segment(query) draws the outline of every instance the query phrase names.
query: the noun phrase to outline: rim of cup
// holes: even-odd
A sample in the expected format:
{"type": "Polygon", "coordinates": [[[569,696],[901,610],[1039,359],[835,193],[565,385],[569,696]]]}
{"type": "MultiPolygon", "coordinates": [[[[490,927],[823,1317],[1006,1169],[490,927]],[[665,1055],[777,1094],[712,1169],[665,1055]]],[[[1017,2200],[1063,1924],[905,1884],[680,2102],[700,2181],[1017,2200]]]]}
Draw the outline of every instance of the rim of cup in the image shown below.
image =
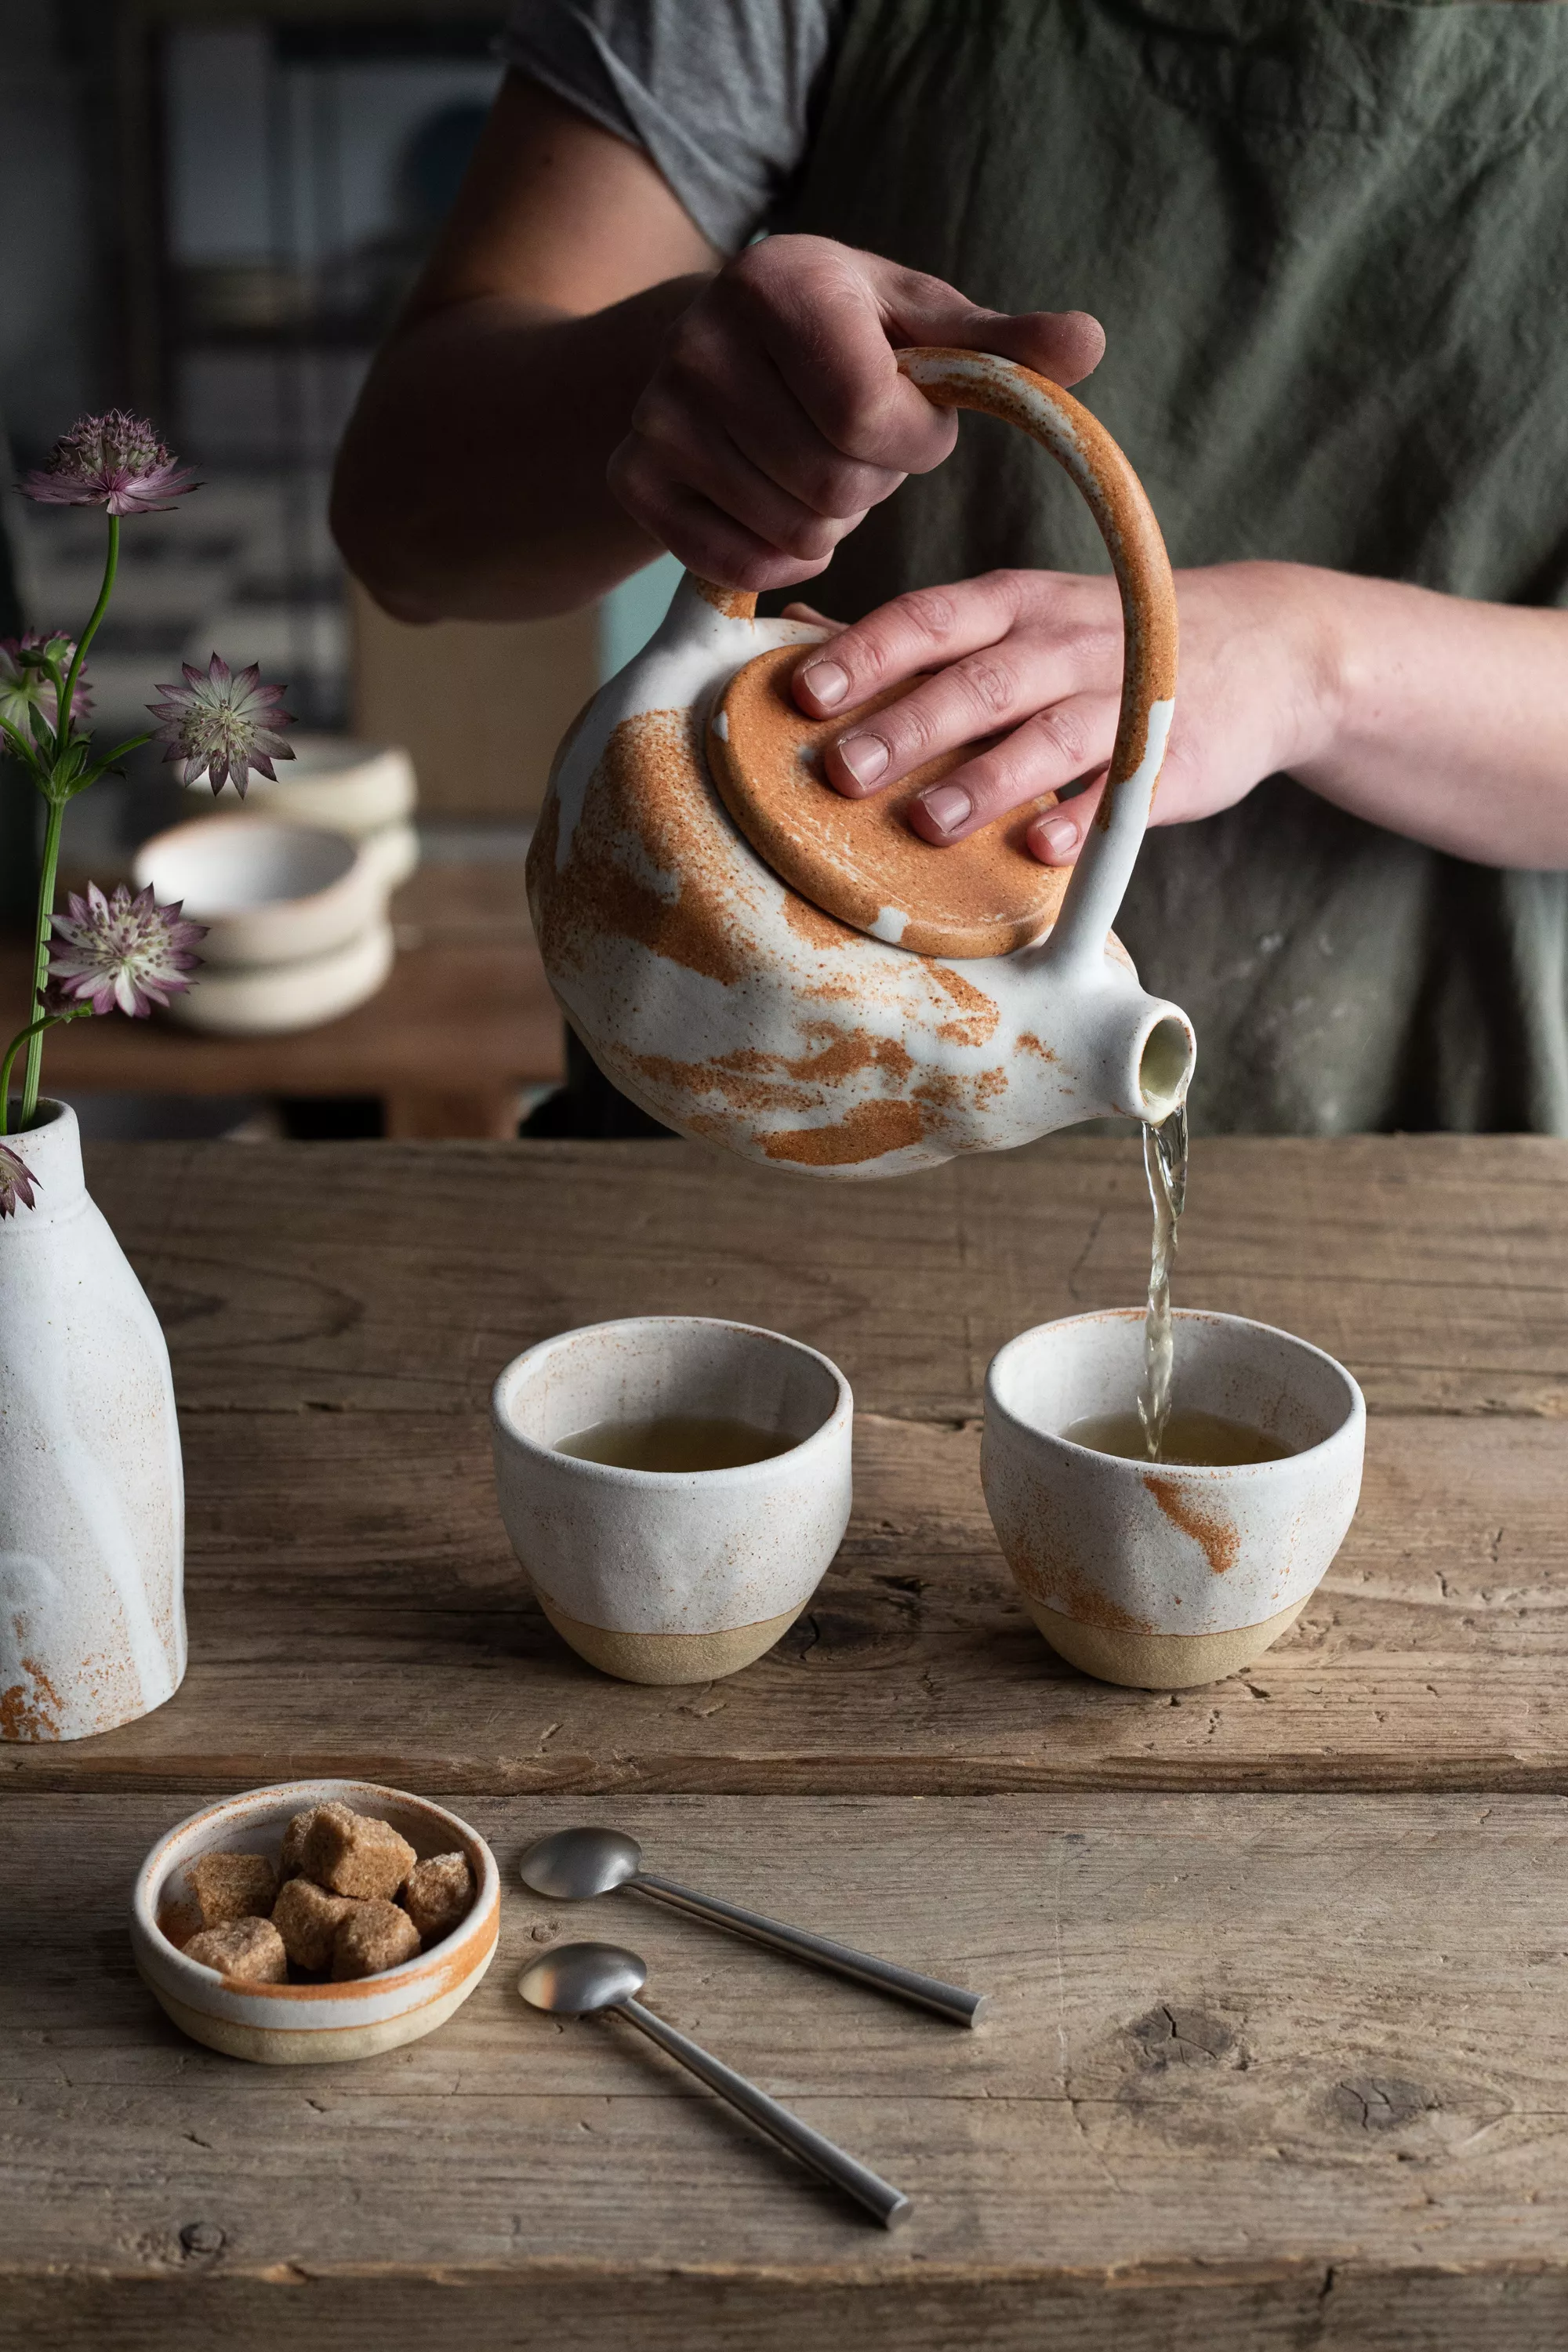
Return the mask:
{"type": "MultiPolygon", "coordinates": [[[[1195,1479],[1223,1480],[1275,1476],[1342,1439],[1365,1423],[1364,1396],[1353,1374],[1331,1354],[1293,1333],[1255,1318],[1204,1308],[1172,1308],[1172,1324],[1204,1325],[1262,1336],[1319,1363],[1344,1387],[1344,1411],[1321,1438],[1268,1461],[1232,1464],[1194,1464],[1123,1456],[1102,1452],[1025,1418],[998,1393],[997,1381],[1006,1373],[1008,1360],[1047,1333],[1065,1333],[1078,1327],[1110,1323],[1143,1325],[1146,1310],[1140,1307],[1092,1309],[1033,1327],[1005,1344],[991,1360],[985,1380],[984,1408],[1026,1435],[1100,1464],[1108,1475],[1141,1478],[1152,1467],[1195,1479]]],[[[1087,1408],[1078,1418],[1089,1418],[1087,1408]]]]}
{"type": "Polygon", "coordinates": [[[535,1344],[510,1360],[497,1377],[491,1391],[492,1425],[499,1435],[525,1453],[548,1462],[565,1475],[622,1481],[649,1488],[686,1486],[690,1484],[742,1486],[763,1481],[813,1446],[826,1447],[853,1416],[853,1392],[842,1370],[825,1353],[786,1334],[730,1318],[668,1315],[609,1318],[573,1328],[535,1344]],[[815,1428],[780,1452],[752,1462],[719,1468],[682,1470],[644,1470],[563,1454],[555,1441],[544,1442],[522,1431],[512,1415],[510,1400],[519,1385],[556,1352],[593,1337],[621,1331],[656,1332],[662,1328],[672,1331],[711,1330],[742,1335],[799,1356],[820,1367],[833,1381],[836,1392],[833,1406],[815,1428]]]}

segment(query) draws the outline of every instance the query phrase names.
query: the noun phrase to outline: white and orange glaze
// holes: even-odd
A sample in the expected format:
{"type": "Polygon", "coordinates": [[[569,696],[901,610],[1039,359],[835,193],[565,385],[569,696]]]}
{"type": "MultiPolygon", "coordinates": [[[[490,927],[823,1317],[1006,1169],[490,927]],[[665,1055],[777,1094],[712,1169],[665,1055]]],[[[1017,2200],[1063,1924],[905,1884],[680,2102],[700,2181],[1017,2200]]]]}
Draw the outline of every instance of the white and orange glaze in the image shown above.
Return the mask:
{"type": "Polygon", "coordinates": [[[986,1384],[981,1478],[998,1541],[1027,1608],[1052,1647],[1100,1679],[1145,1687],[1179,1688],[1215,1680],[1253,1661],[1293,1624],[1335,1557],[1355,1514],[1362,1475],[1366,1412],[1357,1382],[1332,1357],[1288,1333],[1237,1317],[1187,1309],[1174,1312],[1175,1384],[1184,1405],[1261,1430],[1290,1449],[1278,1459],[1226,1465],[1151,1463],[1100,1454],[1067,1434],[1083,1418],[1123,1410],[1136,1391],[1142,1359],[1144,1310],[1101,1310],[1039,1327],[1008,1342],[990,1363],[986,1384]]]}
{"type": "Polygon", "coordinates": [[[545,968],[570,1022],[614,1083],[664,1123],[763,1162],[843,1179],[905,1172],[965,1152],[1009,1147],[1094,1115],[1162,1116],[1184,1096],[1194,1059],[1191,1026],[1177,1007],[1147,996],[1110,929],[1145,828],[1171,721],[1176,655],[1174,592],[1157,526],[1131,467],[1092,416],[1057,387],[1016,364],[981,354],[915,351],[900,362],[932,400],[1010,416],[1049,449],[1085,490],[1121,583],[1128,646],[1121,722],[1105,802],[1053,926],[1054,892],[1041,894],[1042,935],[1007,953],[923,954],[903,942],[921,909],[898,901],[862,909],[858,929],[790,887],[734,823],[710,774],[704,730],[736,673],[760,655],[822,639],[808,624],[755,618],[753,599],[687,577],[653,641],[589,706],[562,748],[530,860],[530,895],[545,968]]]}
{"type": "Polygon", "coordinates": [[[137,1972],[173,2022],[192,2038],[226,2054],[262,2063],[327,2063],[367,2056],[418,2039],[446,2021],[474,1990],[492,1960],[500,1930],[500,1876],[492,1852],[468,1823],[431,1801],[375,1784],[318,1780],[274,1786],[233,1795],[188,1817],[160,1839],[144,1860],[133,1886],[130,1927],[137,1972]],[[191,1901],[187,1867],[203,1854],[218,1852],[277,1853],[285,1827],[296,1813],[332,1801],[392,1822],[421,1858],[462,1850],[473,1872],[477,1893],[469,1911],[450,1934],[405,1963],[369,1978],[343,1982],[270,1984],[231,1979],[186,1957],[183,1947],[199,1922],[191,1901]]]}
{"type": "Polygon", "coordinates": [[[585,1327],[539,1343],[503,1369],[491,1393],[498,1499],[510,1541],[552,1624],[590,1663],[626,1681],[671,1684],[714,1680],[752,1662],[775,1643],[801,1614],[837,1553],[851,1512],[853,1396],[844,1374],[824,1355],[784,1335],[721,1318],[644,1316],[585,1327]],[[782,1452],[722,1469],[669,1472],[626,1468],[559,1452],[560,1439],[603,1422],[653,1419],[668,1414],[734,1417],[791,1441],[782,1452]]]}
{"type": "Polygon", "coordinates": [[[32,1129],[8,1139],[36,1179],[36,1202],[0,1223],[0,1741],[30,1744],[73,1740],[121,1727],[163,1705],[179,1687],[187,1662],[183,1590],[184,1509],[181,1450],[168,1351],[157,1318],[108,1223],[85,1189],[79,1126],[70,1108],[44,1098],[32,1129]]]}

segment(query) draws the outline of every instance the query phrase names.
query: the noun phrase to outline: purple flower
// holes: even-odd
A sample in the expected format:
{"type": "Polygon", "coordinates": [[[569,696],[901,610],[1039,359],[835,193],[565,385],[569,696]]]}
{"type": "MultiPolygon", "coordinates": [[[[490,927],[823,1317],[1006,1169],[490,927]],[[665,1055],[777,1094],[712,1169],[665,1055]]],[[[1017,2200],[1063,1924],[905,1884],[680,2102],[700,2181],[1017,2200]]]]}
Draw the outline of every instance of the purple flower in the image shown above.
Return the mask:
{"type": "Polygon", "coordinates": [[[242,798],[251,771],[274,778],[273,760],[295,756],[278,730],[292,722],[292,715],[281,708],[282,687],[262,684],[255,663],[235,675],[215,651],[205,674],[189,664],[182,665],[185,685],[160,685],[157,690],[168,699],[148,708],[161,722],[155,732],[167,745],[164,761],[175,763],[182,784],[191,785],[207,774],[216,796],[231,778],[242,798]]]}
{"type": "Polygon", "coordinates": [[[18,1204],[31,1208],[35,1205],[34,1185],[37,1181],[18,1155],[4,1143],[0,1141],[0,1219],[15,1215],[18,1204]]]}
{"type": "Polygon", "coordinates": [[[148,422],[116,409],[102,415],[82,417],[56,445],[41,467],[26,474],[17,485],[24,495],[40,502],[77,506],[101,505],[113,516],[167,509],[174,500],[197,486],[193,473],[178,465],[148,422]]]}
{"type": "Polygon", "coordinates": [[[56,944],[49,957],[50,994],[60,1010],[90,1002],[95,1013],[108,1013],[114,1005],[133,1017],[142,1017],[191,985],[183,975],[202,961],[191,951],[207,928],[181,917],[181,902],[156,906],[151,885],[133,896],[122,882],[108,898],[96,884],[89,883],[86,898],[69,896],[67,913],[52,916],[56,944]]]}
{"type": "MultiPolygon", "coordinates": [[[[29,737],[28,711],[36,709],[51,728],[56,724],[56,694],[44,662],[51,659],[64,677],[76,652],[75,640],[62,633],[43,634],[28,630],[21,637],[0,640],[0,719],[14,727],[25,739],[29,737]]],[[[79,673],[72,702],[73,722],[86,718],[92,703],[86,672],[79,673]]]]}

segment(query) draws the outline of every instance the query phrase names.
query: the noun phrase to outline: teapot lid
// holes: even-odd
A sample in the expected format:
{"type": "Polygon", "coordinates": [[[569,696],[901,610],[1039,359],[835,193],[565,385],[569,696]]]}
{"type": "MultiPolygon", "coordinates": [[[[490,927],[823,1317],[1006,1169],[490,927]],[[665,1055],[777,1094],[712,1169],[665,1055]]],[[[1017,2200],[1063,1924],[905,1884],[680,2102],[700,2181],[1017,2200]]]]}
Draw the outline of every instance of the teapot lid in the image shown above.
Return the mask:
{"type": "Polygon", "coordinates": [[[787,885],[813,904],[848,926],[923,955],[962,959],[1005,954],[1037,941],[1052,926],[1067,889],[1069,871],[1043,866],[1024,845],[1028,824],[1058,797],[1045,793],[950,847],[929,844],[909,829],[904,813],[916,793],[975,754],[974,743],[940,755],[895,785],[863,799],[846,798],[827,782],[822,761],[826,749],[852,719],[883,709],[921,682],[918,677],[826,721],[814,721],[795,707],[788,684],[802,650],[794,644],[764,653],[741,667],[717,699],[707,728],[709,761],[717,791],[742,835],[787,885]]]}

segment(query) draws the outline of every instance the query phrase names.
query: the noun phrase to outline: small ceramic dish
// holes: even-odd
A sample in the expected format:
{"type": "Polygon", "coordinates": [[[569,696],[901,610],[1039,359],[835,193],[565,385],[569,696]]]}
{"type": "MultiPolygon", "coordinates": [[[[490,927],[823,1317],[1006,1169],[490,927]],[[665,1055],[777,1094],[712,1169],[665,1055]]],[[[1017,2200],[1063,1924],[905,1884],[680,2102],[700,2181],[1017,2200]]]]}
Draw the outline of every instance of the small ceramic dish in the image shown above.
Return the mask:
{"type": "Polygon", "coordinates": [[[330,733],[306,731],[289,735],[294,759],[281,764],[274,780],[254,775],[247,789],[247,804],[269,816],[291,823],[331,829],[357,837],[411,817],[417,797],[415,772],[407,752],[398,746],[380,746],[330,733]]]}
{"type": "Polygon", "coordinates": [[[417,870],[421,861],[421,844],[417,827],[410,822],[399,821],[369,830],[356,837],[388,894],[397,889],[417,870]]]}
{"type": "Polygon", "coordinates": [[[355,940],[384,917],[385,882],[359,843],[342,834],[248,814],[207,815],[156,835],[139,848],[132,867],[138,887],[152,886],[159,902],[182,901],[186,916],[209,927],[199,951],[206,968],[274,966],[326,954],[355,940]]]}
{"type": "Polygon", "coordinates": [[[381,919],[350,940],[322,954],[284,963],[214,969],[193,975],[199,984],[171,999],[169,1019],[188,1029],[223,1036],[268,1036],[292,1034],[320,1026],[343,1016],[375,994],[389,977],[396,950],[392,926],[381,919]]]}
{"type": "Polygon", "coordinates": [[[468,1823],[431,1801],[374,1784],[346,1780],[318,1780],[272,1786],[229,1797],[185,1819],[157,1842],[142,1863],[133,1887],[130,1927],[137,1971],[173,2022],[192,2038],[226,2054],[266,2064],[323,2063],[366,2057],[420,2038],[446,2021],[473,1991],[494,1956],[499,1927],[500,1879],[491,1849],[468,1823]],[[340,1983],[257,1984],[231,1979],[186,1958],[167,1929],[187,1936],[197,1925],[186,1874],[186,1865],[210,1852],[277,1852],[289,1820],[299,1811],[333,1801],[390,1822],[423,1858],[460,1850],[467,1854],[478,1885],[474,1904],[457,1928],[421,1955],[377,1976],[340,1983]]]}

